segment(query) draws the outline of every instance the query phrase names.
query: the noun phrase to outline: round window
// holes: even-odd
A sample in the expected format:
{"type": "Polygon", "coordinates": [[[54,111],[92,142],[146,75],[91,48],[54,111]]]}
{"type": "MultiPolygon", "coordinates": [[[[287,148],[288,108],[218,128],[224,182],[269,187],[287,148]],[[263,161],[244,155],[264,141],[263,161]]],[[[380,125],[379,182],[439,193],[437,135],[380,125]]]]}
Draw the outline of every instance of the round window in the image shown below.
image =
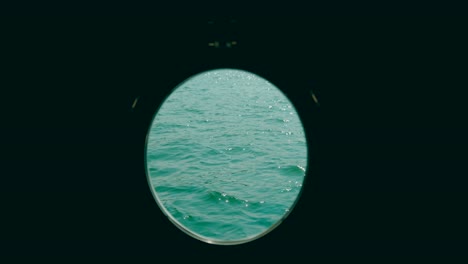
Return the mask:
{"type": "Polygon", "coordinates": [[[307,163],[307,145],[302,124],[294,107],[281,91],[268,81],[252,73],[233,69],[219,69],[198,74],[181,83],[167,98],[156,113],[148,133],[146,149],[146,162],[148,181],[157,203],[160,208],[175,225],[188,234],[205,242],[219,244],[238,244],[247,242],[262,236],[270,231],[286,217],[298,198],[304,180],[307,163]]]}

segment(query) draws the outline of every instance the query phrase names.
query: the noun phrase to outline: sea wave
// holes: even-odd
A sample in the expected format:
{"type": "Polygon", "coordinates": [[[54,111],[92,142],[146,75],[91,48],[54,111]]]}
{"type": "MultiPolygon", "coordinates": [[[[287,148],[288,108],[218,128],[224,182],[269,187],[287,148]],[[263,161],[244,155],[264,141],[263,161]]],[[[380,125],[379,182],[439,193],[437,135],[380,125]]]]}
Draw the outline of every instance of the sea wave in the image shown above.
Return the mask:
{"type": "Polygon", "coordinates": [[[180,224],[196,233],[213,239],[236,240],[259,234],[281,219],[297,198],[305,176],[307,161],[307,151],[306,142],[301,122],[286,98],[268,82],[253,75],[233,70],[226,70],[221,74],[203,74],[176,89],[160,109],[151,128],[148,140],[146,161],[151,184],[163,206],[180,224]],[[235,80],[235,84],[225,82],[235,80]]]}

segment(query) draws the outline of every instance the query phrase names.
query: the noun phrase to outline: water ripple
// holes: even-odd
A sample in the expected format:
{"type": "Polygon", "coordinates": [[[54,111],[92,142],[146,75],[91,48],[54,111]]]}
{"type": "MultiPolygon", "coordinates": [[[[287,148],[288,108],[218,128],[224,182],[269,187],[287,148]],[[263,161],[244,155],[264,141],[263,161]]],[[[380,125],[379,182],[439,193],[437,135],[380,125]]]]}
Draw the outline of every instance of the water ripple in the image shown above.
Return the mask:
{"type": "Polygon", "coordinates": [[[152,185],[167,211],[181,224],[199,234],[216,239],[240,239],[261,233],[283,217],[295,200],[301,188],[306,169],[307,159],[307,149],[304,133],[299,119],[290,103],[279,90],[274,89],[270,83],[249,73],[232,70],[208,72],[191,79],[170,95],[158,112],[150,131],[147,150],[147,166],[152,185]]]}

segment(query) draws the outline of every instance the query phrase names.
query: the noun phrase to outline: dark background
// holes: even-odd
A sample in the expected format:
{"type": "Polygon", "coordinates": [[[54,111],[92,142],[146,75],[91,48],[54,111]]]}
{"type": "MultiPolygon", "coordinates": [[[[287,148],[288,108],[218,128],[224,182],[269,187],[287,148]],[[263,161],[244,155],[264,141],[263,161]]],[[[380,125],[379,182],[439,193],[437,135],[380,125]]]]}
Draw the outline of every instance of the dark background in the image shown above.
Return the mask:
{"type": "Polygon", "coordinates": [[[465,18],[450,16],[326,16],[279,17],[245,16],[168,17],[3,17],[1,23],[1,151],[1,207],[0,252],[5,255],[135,255],[153,258],[164,256],[174,259],[196,256],[209,256],[213,258],[336,255],[445,255],[466,254],[468,232],[466,226],[467,179],[466,62],[465,18]],[[169,222],[159,210],[147,184],[144,163],[144,148],[146,132],[158,106],[175,86],[193,74],[221,67],[238,68],[251,71],[271,81],[286,93],[296,107],[304,123],[309,143],[309,169],[302,197],[290,216],[275,230],[261,239],[238,246],[209,245],[187,236],[169,222]],[[321,106],[314,105],[310,95],[311,90],[316,94],[321,106]],[[223,42],[238,41],[234,48],[225,48],[223,42]],[[214,48],[207,44],[218,40],[222,47],[214,48]]]}

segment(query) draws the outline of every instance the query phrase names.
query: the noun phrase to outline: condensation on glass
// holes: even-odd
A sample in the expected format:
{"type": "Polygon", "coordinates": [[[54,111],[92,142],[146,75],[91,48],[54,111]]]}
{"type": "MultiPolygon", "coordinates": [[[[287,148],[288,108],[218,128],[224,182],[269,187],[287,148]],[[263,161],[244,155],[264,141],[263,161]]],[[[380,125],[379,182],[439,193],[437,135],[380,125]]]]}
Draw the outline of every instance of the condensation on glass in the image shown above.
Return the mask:
{"type": "Polygon", "coordinates": [[[230,245],[244,243],[260,237],[272,230],[287,216],[299,197],[306,172],[308,153],[304,129],[295,108],[283,93],[270,82],[250,72],[234,69],[218,69],[201,73],[189,78],[176,87],[159,108],[149,128],[146,144],[146,162],[148,182],[157,204],[168,218],[178,227],[189,235],[207,243],[230,245]]]}

